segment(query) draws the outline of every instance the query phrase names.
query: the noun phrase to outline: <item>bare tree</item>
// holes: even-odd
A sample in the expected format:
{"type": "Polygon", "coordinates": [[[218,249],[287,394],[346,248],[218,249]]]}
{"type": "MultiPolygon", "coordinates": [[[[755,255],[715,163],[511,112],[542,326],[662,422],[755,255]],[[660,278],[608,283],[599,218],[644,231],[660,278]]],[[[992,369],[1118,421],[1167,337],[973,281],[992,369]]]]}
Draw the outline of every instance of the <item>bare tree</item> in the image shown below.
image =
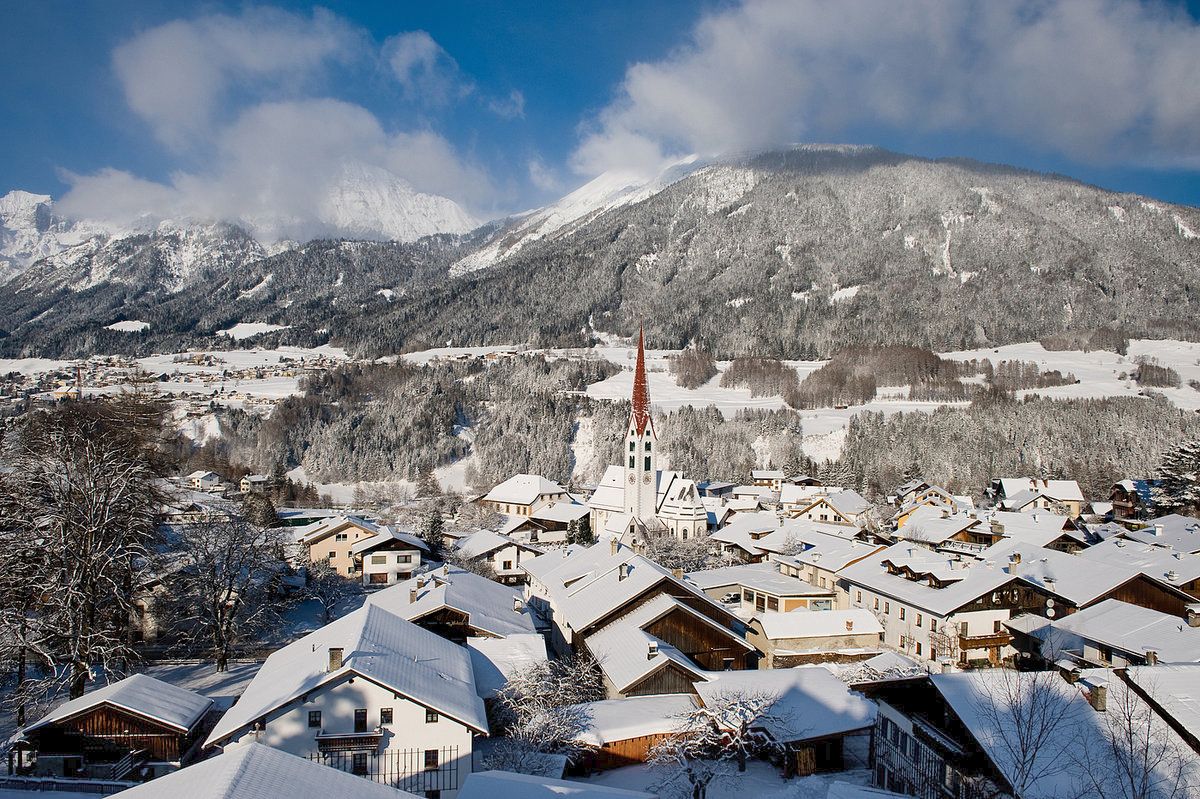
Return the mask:
{"type": "Polygon", "coordinates": [[[187,566],[178,570],[170,581],[166,605],[173,633],[180,648],[204,653],[215,660],[218,671],[225,671],[231,656],[241,644],[270,629],[279,617],[281,601],[277,594],[279,578],[284,573],[283,542],[276,532],[255,527],[229,509],[228,515],[208,522],[188,525],[182,529],[174,556],[185,559],[187,566]]]}
{"type": "Polygon", "coordinates": [[[644,543],[644,555],[667,569],[681,569],[686,572],[706,569],[714,565],[713,542],[707,535],[683,539],[665,530],[647,532],[644,543]]]}
{"type": "Polygon", "coordinates": [[[309,565],[307,568],[305,589],[303,593],[304,598],[317,602],[322,610],[322,617],[325,624],[332,622],[339,607],[352,597],[362,593],[361,586],[337,572],[330,564],[328,559],[323,559],[309,565]]]}
{"type": "Polygon", "coordinates": [[[726,691],[718,694],[709,701],[679,716],[677,730],[654,746],[650,752],[649,762],[664,774],[655,789],[659,792],[682,793],[692,799],[705,799],[709,786],[714,782],[745,770],[750,759],[780,752],[783,747],[766,731],[769,725],[783,725],[788,722],[772,711],[779,697],[769,694],[738,691],[726,691]]]}

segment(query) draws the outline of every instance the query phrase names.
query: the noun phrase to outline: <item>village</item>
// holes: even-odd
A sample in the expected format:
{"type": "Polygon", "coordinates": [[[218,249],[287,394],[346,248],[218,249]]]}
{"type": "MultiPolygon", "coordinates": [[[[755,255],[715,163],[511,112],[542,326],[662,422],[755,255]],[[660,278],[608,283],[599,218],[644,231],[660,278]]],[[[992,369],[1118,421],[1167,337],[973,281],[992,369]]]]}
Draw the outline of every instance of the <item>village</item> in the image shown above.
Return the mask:
{"type": "Polygon", "coordinates": [[[1090,499],[1072,479],[997,477],[978,503],[913,475],[878,504],[851,488],[776,469],[753,470],[739,486],[661,470],[643,349],[639,342],[622,463],[610,465],[598,483],[573,490],[545,476],[519,473],[447,511],[432,504],[414,521],[348,508],[279,507],[247,534],[244,555],[267,560],[266,539],[283,548],[277,562],[242,566],[223,602],[248,606],[250,592],[289,608],[271,634],[224,649],[215,662],[171,658],[173,575],[203,571],[203,558],[185,544],[217,528],[226,552],[236,538],[235,517],[250,517],[277,478],[253,473],[234,482],[204,469],[166,481],[157,523],[179,545],[138,588],[130,629],[145,659],[124,678],[101,679],[12,732],[1,790],[59,790],[129,796],[249,796],[263,780],[288,779],[311,790],[348,797],[455,797],[816,796],[838,799],[1116,796],[1195,797],[1200,782],[1200,519],[1161,511],[1156,481],[1133,477],[1090,499]],[[200,793],[216,782],[230,787],[224,794],[200,793]]]}

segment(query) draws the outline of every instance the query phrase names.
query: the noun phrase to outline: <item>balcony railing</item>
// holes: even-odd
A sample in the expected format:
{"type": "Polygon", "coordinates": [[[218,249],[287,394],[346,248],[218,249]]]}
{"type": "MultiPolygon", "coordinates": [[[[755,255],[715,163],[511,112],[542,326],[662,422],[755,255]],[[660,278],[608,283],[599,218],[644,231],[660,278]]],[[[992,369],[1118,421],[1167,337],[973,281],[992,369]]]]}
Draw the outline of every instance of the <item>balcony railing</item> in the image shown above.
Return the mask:
{"type": "Polygon", "coordinates": [[[369,731],[345,733],[328,733],[323,730],[315,736],[319,752],[330,752],[364,750],[376,749],[382,737],[382,731],[379,727],[369,731]]]}
{"type": "Polygon", "coordinates": [[[1012,637],[1010,633],[1006,632],[1001,632],[984,635],[974,636],[960,635],[960,649],[964,651],[971,649],[981,649],[993,647],[1001,647],[1009,645],[1012,641],[1012,637]]]}

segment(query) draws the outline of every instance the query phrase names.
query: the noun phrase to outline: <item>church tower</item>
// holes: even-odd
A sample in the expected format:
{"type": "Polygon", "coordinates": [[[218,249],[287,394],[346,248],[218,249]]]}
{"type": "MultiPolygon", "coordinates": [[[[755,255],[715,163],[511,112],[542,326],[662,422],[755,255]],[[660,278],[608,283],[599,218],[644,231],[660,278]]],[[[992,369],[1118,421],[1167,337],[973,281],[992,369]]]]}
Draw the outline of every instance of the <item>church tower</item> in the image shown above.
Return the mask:
{"type": "Polygon", "coordinates": [[[645,364],[644,343],[644,330],[640,330],[632,397],[632,411],[627,430],[625,453],[625,511],[644,524],[653,525],[656,520],[657,478],[656,460],[658,444],[652,421],[645,364]]]}

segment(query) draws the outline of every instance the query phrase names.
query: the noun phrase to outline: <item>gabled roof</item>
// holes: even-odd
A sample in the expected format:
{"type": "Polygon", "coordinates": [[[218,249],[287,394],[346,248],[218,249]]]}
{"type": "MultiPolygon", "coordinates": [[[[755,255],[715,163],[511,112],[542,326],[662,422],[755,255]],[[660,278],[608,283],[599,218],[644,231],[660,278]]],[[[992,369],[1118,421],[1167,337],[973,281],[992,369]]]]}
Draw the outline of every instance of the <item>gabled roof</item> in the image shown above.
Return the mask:
{"type": "Polygon", "coordinates": [[[1127,538],[1149,544],[1165,544],[1177,551],[1188,553],[1200,553],[1200,519],[1174,514],[1150,520],[1147,527],[1126,533],[1127,538]]]}
{"type": "Polygon", "coordinates": [[[108,705],[124,710],[187,733],[200,721],[212,706],[212,700],[190,691],[143,674],[135,674],[126,678],[88,692],[77,698],[64,702],[38,721],[24,728],[24,734],[71,718],[103,705],[108,705]]]}
{"type": "Polygon", "coordinates": [[[357,776],[256,742],[237,747],[217,756],[115,794],[122,799],[271,799],[285,795],[291,799],[325,799],[336,796],[345,799],[417,799],[414,794],[370,781],[357,776]]]}
{"type": "Polygon", "coordinates": [[[988,566],[986,562],[957,561],[951,556],[931,551],[907,542],[900,542],[846,567],[838,575],[851,583],[941,616],[945,616],[1016,579],[997,565],[988,566]],[[931,573],[949,584],[941,588],[934,587],[921,580],[913,580],[899,574],[890,574],[883,565],[884,561],[911,566],[916,573],[931,573]]]}
{"type": "Polygon", "coordinates": [[[433,572],[419,575],[372,594],[366,600],[368,606],[381,607],[409,621],[415,621],[443,609],[450,609],[466,614],[469,626],[476,630],[501,637],[521,633],[534,633],[535,629],[531,614],[524,604],[521,591],[465,570],[451,567],[444,567],[433,572]],[[414,588],[418,592],[415,601],[409,601],[414,588]],[[519,601],[522,611],[517,612],[514,607],[519,601]]]}
{"type": "Polygon", "coordinates": [[[783,480],[785,476],[783,470],[771,469],[766,469],[762,470],[752,470],[751,473],[752,479],[783,480]]]}
{"type": "Polygon", "coordinates": [[[823,589],[812,585],[798,578],[782,574],[775,563],[771,562],[729,566],[692,572],[685,575],[687,581],[706,591],[728,586],[742,586],[753,590],[783,596],[822,595],[831,594],[834,588],[823,589]]]}
{"type": "Polygon", "coordinates": [[[532,518],[545,521],[564,523],[576,520],[588,515],[589,511],[588,507],[584,504],[568,501],[555,501],[531,513],[532,518]]]}
{"type": "Polygon", "coordinates": [[[924,504],[913,512],[904,526],[899,528],[894,535],[898,538],[934,544],[941,544],[964,531],[978,528],[978,532],[989,533],[988,527],[980,527],[980,520],[965,514],[943,514],[943,508],[924,504]]]}
{"type": "Polygon", "coordinates": [[[497,485],[482,498],[486,501],[524,505],[529,505],[535,502],[540,497],[548,495],[566,494],[566,489],[556,482],[547,479],[539,475],[523,474],[517,474],[497,485]]]}
{"type": "Polygon", "coordinates": [[[311,545],[333,534],[348,527],[356,527],[373,535],[378,534],[382,527],[361,517],[352,515],[342,515],[325,518],[315,522],[297,531],[298,540],[305,545],[311,545]]]}
{"type": "Polygon", "coordinates": [[[1000,492],[1003,497],[1014,497],[1022,492],[1032,490],[1042,492],[1045,496],[1060,501],[1083,501],[1083,496],[1077,481],[1073,480],[1044,480],[1039,478],[1023,477],[1015,478],[1001,478],[997,480],[1000,486],[1000,492]]]}
{"type": "Polygon", "coordinates": [[[1009,566],[1010,572],[1021,580],[1067,600],[1078,607],[1083,607],[1138,576],[1141,570],[1131,564],[1117,565],[1096,561],[1084,562],[1074,555],[1021,542],[1012,542],[1005,540],[987,549],[982,555],[1001,564],[1015,555],[1020,555],[1020,562],[1009,566]]]}
{"type": "Polygon", "coordinates": [[[428,546],[424,541],[411,534],[397,531],[386,525],[379,528],[373,536],[356,542],[350,548],[351,553],[357,555],[370,551],[394,541],[402,543],[410,547],[428,552],[428,546]]]}
{"type": "Polygon", "coordinates": [[[599,701],[572,706],[579,708],[587,722],[585,728],[579,732],[575,740],[595,746],[600,746],[618,741],[645,736],[666,734],[677,731],[681,723],[681,717],[693,710],[697,705],[695,697],[687,693],[650,695],[599,701]]]}
{"type": "Polygon", "coordinates": [[[290,702],[327,684],[358,675],[484,734],[488,729],[483,703],[476,694],[471,660],[467,650],[376,605],[371,603],[289,644],[268,657],[237,703],[222,717],[207,740],[207,745],[219,744],[290,702]],[[329,648],[343,649],[343,667],[331,673],[327,671],[329,648]]]}
{"type": "Polygon", "coordinates": [[[1159,659],[1165,663],[1200,663],[1200,628],[1193,628],[1178,617],[1113,599],[1108,599],[1052,622],[1056,631],[1065,632],[1141,656],[1150,651],[1156,652],[1159,659]]]}
{"type": "Polygon", "coordinates": [[[510,546],[514,546],[525,551],[541,554],[542,549],[490,530],[481,530],[459,539],[455,547],[456,552],[466,558],[472,558],[485,557],[497,551],[510,546]]]}
{"type": "Polygon", "coordinates": [[[1195,747],[1200,741],[1200,664],[1161,664],[1154,666],[1128,667],[1125,672],[1125,678],[1144,693],[1160,708],[1162,713],[1171,719],[1191,737],[1195,747]]]}
{"type": "Polygon", "coordinates": [[[522,633],[502,638],[473,637],[466,640],[472,661],[477,691],[483,699],[493,698],[514,674],[545,662],[548,658],[545,639],[542,635],[522,633]]]}
{"type": "Polygon", "coordinates": [[[873,613],[863,608],[852,608],[845,610],[832,610],[822,611],[796,610],[788,612],[767,612],[755,614],[752,619],[760,624],[766,639],[804,638],[818,638],[850,635],[877,634],[883,632],[883,627],[873,613]]]}
{"type": "Polygon", "coordinates": [[[1101,542],[1080,551],[1077,556],[1085,560],[1102,562],[1117,566],[1132,565],[1140,569],[1143,574],[1178,587],[1200,578],[1200,555],[1177,552],[1166,546],[1146,544],[1136,541],[1117,538],[1101,542]]]}

